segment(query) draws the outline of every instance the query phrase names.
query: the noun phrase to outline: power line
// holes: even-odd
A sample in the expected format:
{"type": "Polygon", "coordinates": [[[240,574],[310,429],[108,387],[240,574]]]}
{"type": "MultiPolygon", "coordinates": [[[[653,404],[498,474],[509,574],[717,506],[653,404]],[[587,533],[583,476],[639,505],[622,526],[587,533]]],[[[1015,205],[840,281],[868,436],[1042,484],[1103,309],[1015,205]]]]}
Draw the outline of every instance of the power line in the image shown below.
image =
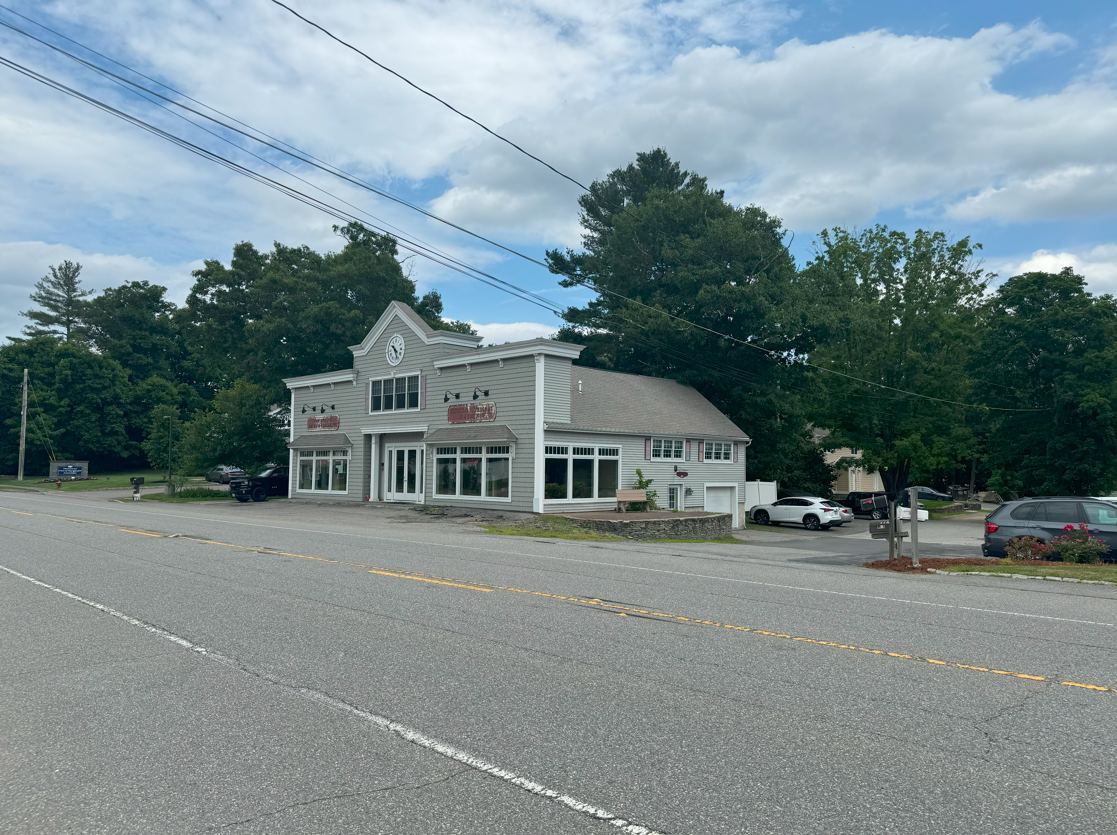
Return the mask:
{"type": "MultiPolygon", "coordinates": [[[[345,180],[349,182],[414,210],[432,219],[447,225],[475,238],[544,268],[556,274],[564,276],[575,283],[601,295],[609,295],[622,300],[630,304],[641,307],[690,327],[697,328],[710,334],[762,352],[771,358],[778,359],[782,357],[781,352],[766,348],[749,341],[691,321],[662,309],[645,303],[639,300],[628,297],[609,289],[600,287],[585,277],[557,270],[548,264],[476,233],[468,229],[436,215],[395,196],[381,190],[370,184],[327,164],[320,163],[304,152],[294,149],[299,153],[294,153],[270,142],[266,142],[247,132],[234,127],[206,114],[184,105],[159,93],[109,71],[30,34],[1,20],[0,24],[44,45],[78,62],[95,71],[118,80],[138,90],[144,91],[180,108],[220,125],[247,138],[265,145],[305,163],[345,180]]],[[[799,359],[798,364],[813,368],[822,372],[836,375],[859,383],[934,402],[960,406],[967,408],[975,408],[1011,412],[1024,412],[1047,411],[1043,409],[1015,409],[1000,407],[987,406],[980,404],[970,404],[944,398],[939,398],[883,384],[805,361],[799,359]]],[[[400,75],[389,68],[383,66],[370,57],[330,33],[315,23],[306,19],[293,10],[276,0],[271,1],[281,6],[309,24],[318,28],[335,40],[361,54],[369,60],[396,75],[400,75]]],[[[514,289],[519,293],[526,293],[538,299],[542,297],[490,275],[481,273],[492,281],[496,281],[514,289]]],[[[401,76],[398,76],[420,91],[437,99],[436,97],[401,76]]],[[[484,126],[442,101],[448,107],[473,122],[484,128],[484,126]]],[[[253,131],[262,135],[268,135],[238,120],[232,119],[253,131]]],[[[549,301],[546,306],[562,315],[561,311],[549,301]]],[[[541,160],[540,162],[565,177],[567,176],[541,160]]],[[[196,102],[207,109],[214,110],[206,105],[196,102]]],[[[113,61],[117,65],[127,68],[126,65],[113,61]]],[[[295,148],[285,143],[280,143],[290,148],[295,148]]],[[[25,19],[32,20],[23,15],[19,15],[25,19]]],[[[75,44],[79,42],[66,38],[75,44]]],[[[471,269],[475,269],[466,265],[466,269],[471,269]]],[[[504,138],[494,133],[499,138],[504,138]]],[[[514,143],[508,142],[515,147],[514,143]]]]}
{"type": "Polygon", "coordinates": [[[274,4],[283,8],[305,23],[318,30],[333,40],[361,56],[376,66],[398,78],[422,94],[434,100],[461,117],[467,120],[497,139],[501,141],[587,192],[591,190],[579,181],[550,164],[452,105],[443,99],[412,81],[396,71],[373,58],[355,46],[340,38],[319,24],[305,17],[279,0],[271,0],[274,4]]]}

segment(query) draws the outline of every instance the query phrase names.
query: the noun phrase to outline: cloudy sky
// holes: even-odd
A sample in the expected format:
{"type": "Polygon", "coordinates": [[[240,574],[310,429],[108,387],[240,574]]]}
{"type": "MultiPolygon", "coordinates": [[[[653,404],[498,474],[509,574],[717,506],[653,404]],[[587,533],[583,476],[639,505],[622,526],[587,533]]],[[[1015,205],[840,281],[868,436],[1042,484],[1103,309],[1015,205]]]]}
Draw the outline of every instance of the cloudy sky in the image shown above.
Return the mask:
{"type": "MultiPolygon", "coordinates": [[[[905,229],[934,228],[982,242],[985,265],[1005,277],[1026,269],[1078,268],[1096,292],[1117,292],[1117,7],[1102,2],[893,2],[741,0],[471,0],[289,0],[290,6],[584,183],[659,145],[740,204],[757,203],[784,219],[800,263],[810,257],[812,237],[825,226],[882,223],[905,229]]],[[[538,258],[548,246],[578,246],[578,189],[311,28],[268,0],[0,0],[0,21],[153,87],[88,50],[94,50],[405,200],[538,258]]],[[[14,71],[0,66],[0,335],[17,333],[33,282],[62,259],[79,260],[93,289],[142,278],[163,284],[180,303],[202,258],[228,260],[235,242],[306,244],[322,251],[339,248],[332,218],[14,71]]],[[[0,56],[235,161],[339,205],[343,199],[367,216],[565,305],[584,301],[577,291],[558,289],[553,276],[386,200],[272,151],[248,144],[220,126],[197,127],[12,29],[0,28],[0,56]]],[[[421,289],[438,288],[451,318],[471,320],[494,342],[548,333],[558,326],[552,314],[417,257],[407,262],[421,289]]]]}

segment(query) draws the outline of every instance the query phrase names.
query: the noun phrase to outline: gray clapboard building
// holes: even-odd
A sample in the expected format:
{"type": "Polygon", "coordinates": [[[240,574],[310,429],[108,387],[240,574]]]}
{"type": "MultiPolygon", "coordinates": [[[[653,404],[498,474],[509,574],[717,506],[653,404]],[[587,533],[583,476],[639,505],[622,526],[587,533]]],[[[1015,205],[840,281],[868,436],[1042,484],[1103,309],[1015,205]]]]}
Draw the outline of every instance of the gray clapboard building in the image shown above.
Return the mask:
{"type": "Polygon", "coordinates": [[[669,380],[573,366],[583,347],[541,338],[482,348],[480,337],[432,329],[405,304],[393,302],[359,345],[352,346],[353,368],[284,380],[291,393],[290,496],[345,501],[407,502],[541,512],[612,509],[617,489],[633,488],[638,467],[651,480],[661,508],[732,511],[736,523],[746,477],[748,436],[694,389],[669,380]]]}

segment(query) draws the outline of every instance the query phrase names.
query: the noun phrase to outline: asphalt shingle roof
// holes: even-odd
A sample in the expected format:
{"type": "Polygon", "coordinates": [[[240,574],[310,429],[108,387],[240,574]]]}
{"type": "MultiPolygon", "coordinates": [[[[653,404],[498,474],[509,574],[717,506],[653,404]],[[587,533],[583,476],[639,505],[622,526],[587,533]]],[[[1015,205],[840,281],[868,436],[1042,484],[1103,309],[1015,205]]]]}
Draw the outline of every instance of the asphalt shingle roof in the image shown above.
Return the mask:
{"type": "Polygon", "coordinates": [[[286,445],[291,449],[316,449],[353,448],[353,443],[346,433],[312,433],[301,435],[286,445]]]}
{"type": "Polygon", "coordinates": [[[478,425],[451,427],[439,429],[430,432],[424,437],[424,442],[429,443],[457,444],[478,441],[503,441],[514,444],[519,438],[505,424],[483,424],[478,425]]]}
{"type": "Polygon", "coordinates": [[[693,388],[668,379],[656,378],[573,366],[571,380],[571,420],[569,424],[547,422],[548,428],[598,430],[635,434],[747,439],[745,433],[693,388]],[[579,380],[582,384],[582,392],[577,391],[579,380]]]}

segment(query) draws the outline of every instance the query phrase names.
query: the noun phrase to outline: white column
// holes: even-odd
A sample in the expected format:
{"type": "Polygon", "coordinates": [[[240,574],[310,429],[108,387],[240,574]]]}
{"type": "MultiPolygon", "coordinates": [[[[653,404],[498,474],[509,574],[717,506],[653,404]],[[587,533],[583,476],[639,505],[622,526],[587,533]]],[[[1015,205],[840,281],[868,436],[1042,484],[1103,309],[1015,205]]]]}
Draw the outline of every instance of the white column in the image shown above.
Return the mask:
{"type": "MultiPolygon", "coordinates": [[[[294,497],[297,475],[296,467],[298,464],[298,460],[294,450],[289,450],[289,477],[288,498],[294,497]]],[[[295,398],[295,390],[291,389],[291,407],[289,423],[289,442],[293,442],[294,438],[294,420],[295,398]]]]}
{"type": "Polygon", "coordinates": [[[544,355],[535,353],[535,400],[534,433],[533,510],[538,513],[542,513],[545,492],[544,469],[545,462],[544,455],[544,355]]]}
{"type": "Polygon", "coordinates": [[[369,491],[370,501],[374,502],[379,501],[378,487],[379,483],[379,457],[378,453],[379,439],[379,434],[370,434],[371,442],[370,468],[369,479],[369,491]]]}

